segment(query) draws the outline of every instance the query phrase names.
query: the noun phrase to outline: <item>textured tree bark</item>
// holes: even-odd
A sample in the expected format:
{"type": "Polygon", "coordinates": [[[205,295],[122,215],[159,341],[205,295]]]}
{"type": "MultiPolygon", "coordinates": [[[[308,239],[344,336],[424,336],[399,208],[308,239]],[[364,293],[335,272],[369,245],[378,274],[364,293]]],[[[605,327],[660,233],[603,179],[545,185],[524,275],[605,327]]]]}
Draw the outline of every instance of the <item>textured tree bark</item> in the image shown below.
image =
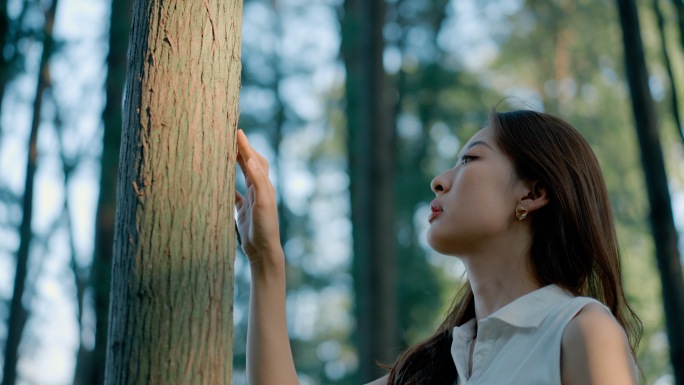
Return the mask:
{"type": "Polygon", "coordinates": [[[675,384],[684,385],[684,329],[680,326],[684,325],[684,281],[678,246],[678,233],[674,222],[665,166],[658,131],[657,115],[648,84],[648,78],[637,10],[636,0],[617,0],[623,35],[623,43],[628,84],[630,88],[632,105],[640,148],[650,206],[650,219],[654,240],[657,262],[661,277],[663,300],[669,343],[671,361],[675,377],[675,384]]]}
{"type": "Polygon", "coordinates": [[[207,0],[136,0],[134,8],[129,48],[130,56],[126,88],[118,186],[107,361],[105,384],[230,384],[232,373],[232,335],[233,261],[236,249],[234,223],[235,139],[241,66],[240,60],[242,0],[207,0]]]}
{"type": "Polygon", "coordinates": [[[382,59],[384,44],[382,32],[385,22],[385,5],[383,0],[346,0],[342,47],[347,73],[346,81],[348,142],[350,158],[350,176],[354,248],[353,266],[355,289],[357,327],[356,338],[359,354],[359,382],[367,382],[384,374],[377,366],[376,362],[390,363],[394,361],[399,343],[397,320],[396,257],[393,194],[395,163],[394,155],[395,141],[393,126],[390,120],[390,110],[385,95],[388,82],[382,59]]]}
{"type": "Polygon", "coordinates": [[[2,385],[15,385],[17,378],[16,366],[18,359],[19,347],[23,333],[29,314],[22,301],[25,290],[31,242],[33,238],[32,227],[32,219],[35,173],[37,169],[38,152],[37,139],[40,126],[43,95],[50,85],[49,72],[49,61],[53,48],[52,34],[58,0],[54,0],[45,13],[45,19],[43,47],[36,89],[29,142],[29,147],[22,207],[22,220],[19,231],[20,237],[20,243],[17,255],[13,291],[7,328],[7,338],[5,344],[2,385]]]}

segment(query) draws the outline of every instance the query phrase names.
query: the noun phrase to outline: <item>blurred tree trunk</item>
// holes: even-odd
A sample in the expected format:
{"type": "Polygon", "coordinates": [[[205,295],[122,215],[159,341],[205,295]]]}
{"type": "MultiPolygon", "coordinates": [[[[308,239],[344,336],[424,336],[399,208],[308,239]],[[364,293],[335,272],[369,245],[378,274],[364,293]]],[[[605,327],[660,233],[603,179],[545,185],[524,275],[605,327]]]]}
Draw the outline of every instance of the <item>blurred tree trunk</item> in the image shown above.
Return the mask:
{"type": "Polygon", "coordinates": [[[121,140],[122,114],[121,104],[126,74],[128,39],[131,25],[130,18],[133,0],[112,0],[110,18],[109,51],[107,59],[106,103],[103,113],[104,131],[101,161],[100,187],[95,226],[95,245],[88,285],[92,291],[96,321],[94,350],[88,350],[82,344],[79,348],[73,385],[100,385],[104,384],[105,360],[106,356],[109,308],[109,293],[111,282],[111,275],[114,234],[114,224],[116,208],[116,184],[121,140]]]}
{"type": "Polygon", "coordinates": [[[8,1],[4,0],[0,2],[0,112],[1,110],[7,85],[16,72],[16,68],[15,64],[19,55],[16,44],[17,37],[17,33],[12,33],[12,28],[20,24],[26,10],[22,0],[19,4],[22,10],[18,19],[14,22],[9,16],[7,8],[8,1]]]}
{"type": "Polygon", "coordinates": [[[281,145],[283,138],[283,127],[286,121],[285,111],[285,107],[281,97],[281,83],[283,79],[283,72],[281,66],[282,59],[279,51],[281,48],[283,32],[280,18],[279,5],[278,0],[272,0],[271,5],[273,9],[274,31],[272,38],[273,42],[271,57],[271,66],[275,76],[271,84],[271,91],[275,97],[275,116],[273,121],[274,127],[274,131],[271,140],[271,144],[274,151],[274,155],[275,163],[273,167],[278,182],[276,186],[277,194],[280,198],[277,203],[278,216],[279,220],[280,239],[284,240],[288,238],[288,213],[284,197],[284,183],[285,179],[282,171],[281,152],[281,145]]]}
{"type": "Polygon", "coordinates": [[[0,112],[2,109],[2,105],[5,89],[10,76],[10,62],[4,53],[6,45],[8,44],[8,36],[10,20],[7,10],[7,1],[0,1],[0,112]]]}
{"type": "Polygon", "coordinates": [[[684,0],[674,0],[672,2],[676,10],[679,28],[680,38],[680,43],[683,51],[684,49],[684,0]]]}
{"type": "MultiPolygon", "coordinates": [[[[21,9],[18,17],[14,21],[9,17],[6,0],[0,1],[0,115],[1,115],[4,98],[7,86],[14,76],[16,76],[17,71],[20,67],[19,62],[22,57],[18,49],[19,31],[18,30],[27,11],[27,7],[23,0],[19,0],[18,4],[21,9]]],[[[1,122],[0,125],[0,140],[3,133],[1,122]]]]}
{"type": "Polygon", "coordinates": [[[674,223],[666,172],[658,131],[657,117],[653,100],[649,89],[647,72],[636,4],[635,0],[617,0],[623,34],[623,44],[627,77],[631,93],[632,104],[641,153],[641,159],[644,170],[650,206],[650,220],[653,233],[657,260],[662,283],[662,290],[672,367],[674,371],[676,384],[684,385],[684,310],[684,282],[678,247],[678,234],[674,223]]]}
{"type": "Polygon", "coordinates": [[[17,376],[16,367],[20,342],[29,313],[22,303],[22,299],[25,291],[26,280],[32,235],[31,227],[33,206],[34,182],[38,156],[37,139],[41,121],[41,114],[43,95],[50,83],[48,67],[53,45],[52,34],[58,0],[54,0],[45,13],[45,19],[43,49],[38,75],[29,141],[28,161],[26,169],[24,193],[22,207],[23,216],[19,231],[20,241],[16,262],[13,293],[10,308],[10,312],[7,329],[7,338],[4,353],[4,360],[2,385],[12,385],[16,383],[17,376]]]}
{"type": "Polygon", "coordinates": [[[384,41],[382,32],[385,19],[385,2],[381,0],[346,0],[344,10],[342,50],[347,73],[346,86],[348,139],[354,248],[353,267],[355,290],[357,327],[356,336],[359,353],[359,381],[367,382],[384,374],[375,364],[379,361],[389,363],[393,362],[399,344],[397,323],[395,233],[393,209],[394,157],[394,131],[389,118],[389,106],[384,97],[388,82],[383,66],[384,41]]]}
{"type": "MultiPolygon", "coordinates": [[[[402,56],[412,54],[408,33],[414,25],[429,27],[431,39],[423,42],[424,48],[436,54],[433,60],[421,62],[416,70],[401,68],[394,77],[398,96],[393,106],[392,117],[395,123],[398,110],[417,117],[421,123],[421,132],[415,136],[405,137],[398,135],[396,152],[402,156],[396,158],[395,187],[395,216],[401,239],[397,244],[398,318],[402,348],[409,346],[435,330],[435,325],[425,322],[426,319],[438,319],[442,317],[439,299],[440,287],[435,268],[429,262],[425,251],[420,242],[422,225],[415,222],[415,211],[430,195],[430,182],[434,176],[425,171],[425,164],[434,158],[435,153],[429,154],[430,128],[434,123],[443,119],[450,127],[459,127],[441,109],[440,103],[436,103],[437,95],[443,95],[450,90],[463,89],[464,85],[457,83],[458,73],[439,64],[445,62],[443,52],[436,41],[446,15],[448,0],[433,0],[428,7],[424,7],[420,13],[410,14],[396,13],[396,22],[403,31],[396,42],[402,56]]],[[[412,0],[399,0],[395,6],[402,7],[412,0]]],[[[457,114],[457,108],[449,112],[457,114]]]]}
{"type": "Polygon", "coordinates": [[[4,0],[0,2],[0,54],[0,85],[0,111],[3,101],[7,86],[12,79],[24,67],[22,62],[23,56],[22,51],[20,48],[20,40],[33,34],[24,24],[27,14],[31,14],[31,10],[37,6],[42,8],[41,4],[37,4],[23,0],[17,0],[15,7],[19,7],[19,12],[13,20],[8,13],[7,7],[8,1],[4,0]],[[22,27],[28,29],[22,31],[22,27]]]}
{"type": "Polygon", "coordinates": [[[240,61],[242,2],[217,0],[164,2],[160,0],[137,0],[134,7],[130,45],[131,60],[128,68],[118,186],[108,343],[105,384],[230,384],[232,375],[232,337],[233,261],[236,249],[234,228],[235,145],[241,65],[240,61]]]}
{"type": "Polygon", "coordinates": [[[679,107],[678,96],[675,78],[670,58],[668,51],[667,36],[665,29],[665,19],[660,6],[660,0],[652,0],[653,9],[655,14],[660,37],[662,56],[663,54],[663,63],[667,71],[670,90],[670,100],[673,117],[677,132],[678,135],[684,144],[684,130],[679,112],[679,107]]]}

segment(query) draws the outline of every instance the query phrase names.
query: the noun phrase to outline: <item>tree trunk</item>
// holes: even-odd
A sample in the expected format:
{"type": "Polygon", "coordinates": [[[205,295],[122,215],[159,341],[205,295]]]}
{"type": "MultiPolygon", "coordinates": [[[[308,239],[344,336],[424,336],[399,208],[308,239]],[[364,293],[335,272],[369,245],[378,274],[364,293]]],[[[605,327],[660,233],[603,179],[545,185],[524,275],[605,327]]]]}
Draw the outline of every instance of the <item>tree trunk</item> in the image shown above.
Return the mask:
{"type": "Polygon", "coordinates": [[[232,338],[233,260],[235,255],[234,194],[236,146],[235,141],[241,66],[240,62],[242,2],[238,0],[179,0],[175,1],[137,0],[134,6],[130,47],[131,56],[127,79],[118,185],[107,360],[105,384],[230,384],[232,373],[232,338]]]}
{"type": "MultiPolygon", "coordinates": [[[[28,9],[29,5],[25,4],[25,0],[19,0],[17,5],[21,10],[14,21],[9,16],[7,8],[8,1],[4,0],[0,2],[0,107],[1,113],[4,98],[7,86],[11,80],[15,77],[18,71],[24,67],[22,53],[18,46],[20,35],[25,31],[20,31],[28,9]]],[[[0,129],[0,135],[2,134],[0,129]]]]}
{"type": "Polygon", "coordinates": [[[675,77],[668,51],[667,36],[665,29],[665,19],[660,6],[660,0],[652,0],[654,13],[656,17],[657,25],[660,37],[661,49],[663,57],[663,65],[665,66],[668,76],[668,84],[670,88],[670,100],[673,117],[677,133],[684,145],[684,129],[679,112],[679,103],[675,77]]]}
{"type": "Polygon", "coordinates": [[[37,83],[29,142],[29,148],[22,208],[23,216],[19,231],[20,235],[20,244],[17,254],[13,293],[11,302],[6,344],[5,346],[2,385],[12,385],[16,383],[17,377],[16,367],[20,342],[28,316],[28,312],[22,302],[25,289],[30,251],[30,245],[33,237],[31,228],[33,204],[35,172],[37,168],[37,139],[41,121],[41,113],[43,96],[44,92],[50,85],[48,66],[53,44],[52,33],[58,0],[54,0],[45,13],[44,40],[37,83]]]}
{"type": "Polygon", "coordinates": [[[113,246],[114,240],[114,223],[116,208],[116,187],[121,140],[122,114],[121,104],[126,74],[128,39],[131,23],[132,0],[111,0],[109,47],[107,59],[106,103],[103,113],[104,133],[101,161],[100,190],[96,215],[95,234],[95,244],[88,285],[92,290],[96,321],[95,330],[95,345],[93,350],[88,350],[81,345],[77,354],[77,361],[73,385],[103,385],[104,379],[107,341],[113,246]]]}
{"type": "Polygon", "coordinates": [[[680,43],[682,50],[684,50],[684,0],[676,0],[672,2],[672,3],[676,10],[679,29],[679,33],[680,43]]]}
{"type": "MultiPolygon", "coordinates": [[[[10,20],[7,11],[7,1],[0,1],[0,53],[4,51],[7,44],[10,20]]],[[[0,54],[0,111],[2,110],[2,103],[4,98],[5,88],[10,76],[10,62],[4,54],[0,54]]]]}
{"type": "Polygon", "coordinates": [[[395,234],[393,213],[394,153],[394,131],[389,119],[389,106],[385,98],[387,79],[382,62],[384,45],[382,32],[385,18],[385,5],[383,0],[346,0],[345,5],[342,48],[347,72],[346,88],[349,159],[354,247],[353,268],[354,272],[357,326],[356,335],[359,357],[359,382],[367,382],[384,374],[375,364],[379,361],[390,363],[394,360],[399,343],[397,323],[395,234]]]}
{"type": "Polygon", "coordinates": [[[684,385],[684,328],[680,327],[684,324],[684,282],[678,247],[678,234],[674,223],[666,172],[658,131],[657,117],[653,100],[649,89],[647,72],[636,4],[635,0],[617,0],[623,34],[623,41],[627,78],[630,87],[632,104],[641,154],[641,159],[644,170],[650,207],[650,220],[654,238],[657,262],[661,276],[663,300],[668,333],[671,361],[674,372],[676,385],[684,385]]]}

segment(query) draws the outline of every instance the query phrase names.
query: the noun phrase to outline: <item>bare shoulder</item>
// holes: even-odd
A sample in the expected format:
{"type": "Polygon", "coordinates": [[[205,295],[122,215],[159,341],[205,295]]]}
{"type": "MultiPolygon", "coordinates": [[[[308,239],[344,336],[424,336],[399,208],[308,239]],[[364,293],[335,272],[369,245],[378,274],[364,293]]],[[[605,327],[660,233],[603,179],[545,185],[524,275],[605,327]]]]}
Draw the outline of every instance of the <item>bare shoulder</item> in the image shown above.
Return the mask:
{"type": "Polygon", "coordinates": [[[371,382],[365,385],[387,385],[387,381],[388,377],[387,375],[383,377],[371,382]]]}
{"type": "Polygon", "coordinates": [[[563,385],[588,384],[636,384],[629,344],[624,330],[614,317],[603,307],[596,303],[590,303],[583,308],[568,324],[563,334],[561,349],[561,372],[563,385]]]}

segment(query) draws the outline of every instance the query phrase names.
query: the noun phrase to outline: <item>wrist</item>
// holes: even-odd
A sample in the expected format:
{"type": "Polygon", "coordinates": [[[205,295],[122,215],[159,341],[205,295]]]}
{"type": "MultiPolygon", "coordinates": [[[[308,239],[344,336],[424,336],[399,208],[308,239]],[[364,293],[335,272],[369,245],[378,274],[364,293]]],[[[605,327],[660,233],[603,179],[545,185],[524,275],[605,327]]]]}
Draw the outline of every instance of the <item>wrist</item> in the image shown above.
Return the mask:
{"type": "Polygon", "coordinates": [[[285,260],[282,248],[276,248],[272,250],[264,250],[249,257],[250,266],[250,270],[253,278],[277,276],[284,276],[285,272],[285,260]]]}

